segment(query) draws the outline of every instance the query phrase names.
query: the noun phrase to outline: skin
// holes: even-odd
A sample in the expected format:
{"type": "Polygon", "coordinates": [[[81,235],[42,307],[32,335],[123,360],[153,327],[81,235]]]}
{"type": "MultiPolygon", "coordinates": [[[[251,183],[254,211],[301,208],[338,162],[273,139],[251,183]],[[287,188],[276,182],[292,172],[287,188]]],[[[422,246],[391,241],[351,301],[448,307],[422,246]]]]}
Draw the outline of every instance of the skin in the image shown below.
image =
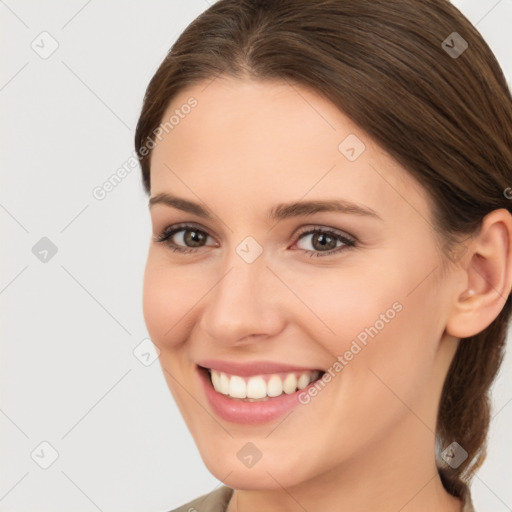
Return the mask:
{"type": "MultiPolygon", "coordinates": [[[[436,417],[443,383],[460,338],[479,333],[496,318],[511,287],[511,215],[505,210],[496,210],[486,217],[480,233],[467,244],[463,257],[441,272],[442,255],[432,225],[429,197],[409,174],[331,103],[311,90],[286,83],[220,77],[182,91],[169,106],[165,120],[192,95],[199,103],[153,149],[151,171],[151,196],[166,192],[205,205],[214,217],[209,220],[159,203],[150,208],[154,238],[169,226],[187,221],[210,236],[192,253],[173,252],[167,244],[151,239],[144,278],[143,311],[150,336],[160,350],[160,362],[172,394],[211,474],[235,489],[228,512],[279,511],[461,511],[462,503],[444,490],[436,470],[434,450],[436,417]],[[195,373],[195,361],[207,358],[241,361],[268,360],[327,370],[365,328],[373,325],[397,300],[403,308],[307,405],[298,405],[286,418],[255,426],[226,422],[213,413],[195,373]],[[375,210],[381,219],[327,211],[276,222],[267,220],[267,213],[276,203],[342,198],[375,210]],[[315,227],[340,231],[359,240],[358,245],[327,256],[311,257],[303,251],[322,254],[322,245],[303,233],[315,227]],[[350,134],[355,134],[367,147],[355,161],[349,161],[337,147],[350,134]],[[251,235],[264,250],[250,265],[236,253],[237,246],[251,235]],[[261,451],[263,457],[250,469],[240,462],[236,453],[249,441],[261,451]]],[[[190,231],[181,231],[171,239],[181,247],[190,248],[190,231]]]]}

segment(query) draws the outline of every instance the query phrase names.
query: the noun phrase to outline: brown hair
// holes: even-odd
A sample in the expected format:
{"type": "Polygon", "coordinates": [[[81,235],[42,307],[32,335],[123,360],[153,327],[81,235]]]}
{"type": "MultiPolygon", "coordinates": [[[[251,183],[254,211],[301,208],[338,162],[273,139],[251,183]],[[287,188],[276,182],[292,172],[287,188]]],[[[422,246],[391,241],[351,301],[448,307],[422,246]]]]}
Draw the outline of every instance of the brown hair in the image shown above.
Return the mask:
{"type": "MultiPolygon", "coordinates": [[[[220,0],[194,20],[179,37],[149,83],[135,134],[135,147],[141,164],[144,189],[150,193],[150,152],[145,145],[154,135],[171,100],[186,87],[222,74],[238,77],[289,81],[312,89],[330,100],[404,167],[424,187],[432,201],[433,221],[446,262],[455,263],[464,248],[459,241],[478,230],[485,215],[495,209],[511,207],[504,190],[512,184],[512,98],[503,73],[494,55],[476,28],[447,0],[220,0]],[[446,48],[454,47],[454,31],[468,43],[467,49],[460,55],[450,55],[446,48]]],[[[467,459],[457,468],[450,467],[438,457],[438,468],[444,486],[452,495],[465,499],[472,476],[485,460],[487,435],[490,421],[490,387],[502,362],[511,304],[510,294],[497,318],[484,330],[460,343],[444,384],[437,419],[436,434],[438,445],[444,448],[455,441],[469,453],[467,459]]]]}

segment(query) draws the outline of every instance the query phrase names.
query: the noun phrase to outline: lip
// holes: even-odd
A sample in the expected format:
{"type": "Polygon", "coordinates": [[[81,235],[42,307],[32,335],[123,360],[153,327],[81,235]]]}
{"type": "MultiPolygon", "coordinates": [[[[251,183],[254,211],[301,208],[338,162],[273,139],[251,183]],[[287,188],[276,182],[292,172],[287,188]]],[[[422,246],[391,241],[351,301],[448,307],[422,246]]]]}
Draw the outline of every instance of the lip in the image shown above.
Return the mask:
{"type": "Polygon", "coordinates": [[[302,367],[267,361],[256,361],[249,363],[233,362],[210,359],[196,362],[198,366],[208,369],[212,369],[232,375],[247,377],[257,375],[290,372],[312,371],[316,370],[323,371],[321,368],[302,367]]]}
{"type": "Polygon", "coordinates": [[[285,393],[277,397],[271,398],[267,401],[249,402],[243,400],[230,397],[216,391],[213,387],[208,370],[199,366],[195,366],[207,398],[214,413],[225,421],[242,424],[260,424],[272,421],[282,416],[300,404],[299,398],[299,394],[308,392],[309,388],[314,386],[319,381],[314,381],[304,388],[300,389],[289,395],[285,393]]]}

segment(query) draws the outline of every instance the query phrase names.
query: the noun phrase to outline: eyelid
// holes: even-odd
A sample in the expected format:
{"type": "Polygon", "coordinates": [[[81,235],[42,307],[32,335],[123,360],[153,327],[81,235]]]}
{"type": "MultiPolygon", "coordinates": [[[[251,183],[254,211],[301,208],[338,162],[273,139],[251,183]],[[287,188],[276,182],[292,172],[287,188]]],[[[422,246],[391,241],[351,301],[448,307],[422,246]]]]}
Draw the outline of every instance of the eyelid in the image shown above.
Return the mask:
{"type": "MultiPolygon", "coordinates": [[[[357,238],[349,233],[339,229],[319,224],[311,224],[304,227],[300,228],[298,233],[292,238],[297,238],[303,234],[309,233],[315,229],[333,233],[338,235],[343,236],[356,242],[358,242],[357,238]]],[[[205,233],[213,238],[217,237],[209,233],[209,229],[193,222],[180,222],[182,223],[171,224],[162,229],[159,235],[155,235],[157,236],[181,229],[192,228],[205,233]]]]}
{"type": "Polygon", "coordinates": [[[308,233],[314,232],[315,230],[328,233],[332,233],[341,237],[349,239],[355,242],[358,241],[356,237],[342,230],[335,228],[326,226],[319,224],[312,224],[300,230],[296,236],[297,238],[302,235],[308,233]]]}
{"type": "Polygon", "coordinates": [[[334,256],[349,249],[358,247],[359,245],[358,239],[352,235],[343,231],[334,228],[317,225],[313,227],[306,228],[296,235],[296,239],[292,247],[294,246],[307,236],[311,236],[318,233],[325,234],[333,238],[337,241],[341,242],[342,245],[326,251],[320,251],[297,248],[305,254],[309,256],[323,257],[334,256]]]}
{"type": "Polygon", "coordinates": [[[208,229],[203,227],[200,225],[193,222],[182,222],[180,223],[172,224],[168,225],[161,230],[159,234],[153,236],[153,241],[162,241],[161,239],[165,237],[170,237],[180,231],[192,230],[194,229],[201,232],[205,234],[211,238],[216,238],[209,231],[208,229]]]}

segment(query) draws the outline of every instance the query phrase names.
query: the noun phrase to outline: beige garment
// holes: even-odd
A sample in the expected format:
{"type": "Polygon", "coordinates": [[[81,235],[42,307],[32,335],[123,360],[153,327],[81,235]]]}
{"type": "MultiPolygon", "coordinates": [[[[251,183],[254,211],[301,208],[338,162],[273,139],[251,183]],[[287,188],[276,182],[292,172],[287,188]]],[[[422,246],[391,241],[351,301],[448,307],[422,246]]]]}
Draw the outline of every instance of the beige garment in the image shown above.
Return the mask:
{"type": "Polygon", "coordinates": [[[223,485],[211,492],[203,495],[178,508],[169,512],[225,512],[228,504],[233,492],[232,488],[223,485]]]}
{"type": "MultiPolygon", "coordinates": [[[[233,493],[233,489],[224,485],[207,494],[205,494],[186,504],[169,512],[225,512],[230,499],[233,493]]],[[[472,502],[470,493],[468,493],[468,497],[464,505],[462,512],[475,512],[472,502]]]]}

